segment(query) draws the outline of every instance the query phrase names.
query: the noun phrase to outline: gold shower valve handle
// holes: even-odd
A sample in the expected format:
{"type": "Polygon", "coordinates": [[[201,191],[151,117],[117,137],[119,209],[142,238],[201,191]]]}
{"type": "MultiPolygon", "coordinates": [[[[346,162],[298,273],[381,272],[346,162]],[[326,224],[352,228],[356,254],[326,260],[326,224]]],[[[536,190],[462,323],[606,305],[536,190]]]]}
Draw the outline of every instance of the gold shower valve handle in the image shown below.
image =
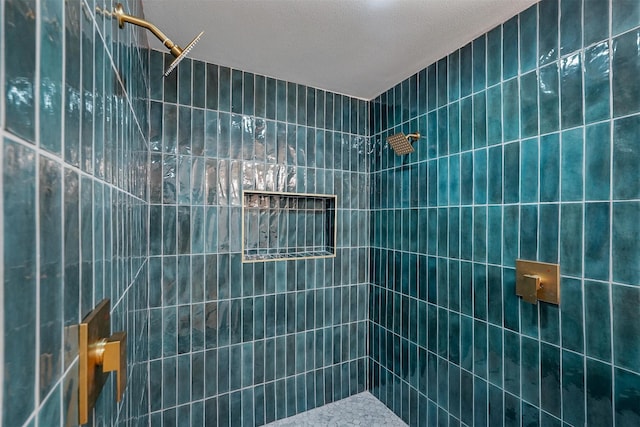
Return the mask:
{"type": "Polygon", "coordinates": [[[560,286],[559,265],[540,262],[521,260],[516,260],[516,295],[521,296],[524,301],[536,305],[538,301],[542,301],[554,304],[560,304],[560,286]]]}
{"type": "Polygon", "coordinates": [[[78,420],[80,424],[88,423],[90,414],[97,400],[110,372],[116,371],[116,386],[117,400],[121,401],[127,380],[127,347],[126,342],[127,334],[123,331],[110,335],[110,299],[105,299],[97,305],[95,309],[84,318],[78,329],[79,339],[79,367],[78,420]]]}
{"type": "Polygon", "coordinates": [[[127,353],[126,340],[127,334],[123,331],[114,333],[110,338],[100,340],[96,345],[95,353],[96,363],[102,366],[102,372],[116,372],[116,397],[118,402],[120,402],[126,387],[127,377],[127,353]]]}
{"type": "Polygon", "coordinates": [[[536,275],[528,274],[523,274],[523,280],[524,286],[522,286],[522,296],[523,300],[532,304],[537,304],[537,293],[541,286],[540,277],[536,275]]]}

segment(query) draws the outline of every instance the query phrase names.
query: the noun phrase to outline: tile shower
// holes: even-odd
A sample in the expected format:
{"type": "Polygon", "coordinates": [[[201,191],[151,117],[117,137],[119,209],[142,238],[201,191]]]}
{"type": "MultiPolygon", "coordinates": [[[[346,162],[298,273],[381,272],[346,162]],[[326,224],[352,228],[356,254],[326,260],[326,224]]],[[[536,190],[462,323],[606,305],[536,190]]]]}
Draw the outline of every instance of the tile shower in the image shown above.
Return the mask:
{"type": "MultiPolygon", "coordinates": [[[[160,78],[169,57],[152,50],[150,57],[150,115],[149,364],[151,425],[194,425],[265,424],[365,390],[367,379],[368,238],[369,210],[367,162],[368,102],[283,81],[188,59],[167,79],[160,78]],[[242,190],[336,194],[338,235],[335,258],[249,263],[242,263],[242,190]]],[[[288,229],[304,241],[306,228],[288,229]]]]}
{"type": "MultiPolygon", "coordinates": [[[[147,78],[148,50],[134,47],[146,44],[146,33],[131,30],[121,31],[94,14],[93,3],[25,0],[0,3],[2,51],[2,126],[0,219],[2,223],[2,265],[0,269],[3,337],[0,342],[2,390],[1,394],[2,426],[53,426],[77,424],[78,356],[78,335],[75,326],[102,298],[111,298],[113,327],[129,332],[129,388],[125,405],[115,406],[113,385],[111,380],[97,403],[94,419],[96,425],[143,422],[148,417],[147,320],[148,261],[147,253],[148,203],[147,180],[148,137],[147,78]]],[[[142,13],[139,0],[128,3],[132,11],[142,13]]]]}
{"type": "Polygon", "coordinates": [[[608,425],[631,426],[640,423],[640,282],[639,171],[640,99],[640,3],[625,1],[542,1],[392,88],[372,101],[371,212],[372,257],[370,321],[370,391],[412,425],[608,425]],[[561,306],[525,303],[515,296],[515,258],[531,259],[561,264],[561,306]],[[385,136],[398,132],[419,132],[426,137],[415,144],[417,151],[403,158],[397,157],[384,145],[385,136]]]}
{"type": "MultiPolygon", "coordinates": [[[[167,56],[144,48],[147,34],[132,27],[120,30],[93,10],[112,6],[106,1],[5,0],[0,7],[2,43],[2,143],[0,217],[2,224],[2,388],[0,392],[3,425],[72,425],[78,363],[73,328],[103,297],[111,297],[113,328],[129,331],[129,383],[124,401],[116,406],[112,381],[102,393],[92,420],[95,425],[260,425],[368,390],[410,425],[638,425],[640,421],[640,242],[640,178],[637,166],[640,156],[640,3],[627,0],[544,0],[368,102],[195,60],[185,60],[167,80],[161,77],[167,56]],[[241,259],[242,190],[337,194],[336,258],[242,264],[241,259]],[[517,257],[561,263],[562,305],[520,303],[514,292],[514,262],[517,257]],[[413,154],[399,158],[383,143],[388,134],[417,130],[423,135],[413,154]]],[[[131,0],[125,7],[141,16],[142,3],[131,0]]]]}

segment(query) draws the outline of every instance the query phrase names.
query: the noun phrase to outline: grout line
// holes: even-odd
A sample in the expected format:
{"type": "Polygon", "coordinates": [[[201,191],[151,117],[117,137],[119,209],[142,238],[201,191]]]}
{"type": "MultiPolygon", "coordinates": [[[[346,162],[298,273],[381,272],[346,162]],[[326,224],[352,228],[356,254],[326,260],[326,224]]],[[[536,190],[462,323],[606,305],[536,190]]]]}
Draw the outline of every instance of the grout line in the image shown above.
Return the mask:
{"type": "Polygon", "coordinates": [[[581,274],[580,284],[581,296],[580,300],[581,308],[581,312],[582,332],[583,340],[581,352],[583,372],[582,378],[583,386],[583,423],[587,424],[587,356],[587,336],[586,307],[585,303],[586,297],[585,279],[586,243],[587,212],[586,193],[586,155],[587,157],[586,144],[587,114],[585,69],[586,49],[584,45],[584,21],[586,1],[583,1],[580,8],[581,16],[580,21],[581,33],[580,48],[578,52],[581,64],[580,74],[582,118],[581,123],[580,132],[582,140],[582,156],[581,169],[582,181],[581,202],[583,209],[582,215],[581,256],[581,274]]]}
{"type": "MultiPolygon", "coordinates": [[[[0,246],[0,258],[3,268],[0,268],[0,301],[5,301],[4,296],[4,289],[5,285],[4,274],[4,229],[5,225],[4,218],[4,154],[5,147],[4,138],[4,133],[0,133],[0,190],[0,220],[0,232],[3,237],[0,246]]],[[[0,315],[0,331],[3,331],[0,335],[0,368],[0,384],[4,384],[4,366],[4,338],[5,334],[4,330],[4,315],[0,315]]],[[[5,111],[4,92],[4,84],[0,85],[0,120],[4,122],[5,114],[1,114],[5,111]]],[[[0,387],[0,413],[4,414],[4,387],[0,387]]],[[[0,53],[3,58],[5,53],[4,44],[4,37],[0,37],[0,53]]],[[[4,81],[4,61],[0,61],[0,81],[4,81]]],[[[0,17],[5,16],[4,12],[5,2],[0,2],[0,17]]],[[[0,34],[4,35],[4,19],[0,19],[0,34]]],[[[4,123],[1,124],[0,129],[4,129],[4,123]]]]}
{"type": "MultiPolygon", "coordinates": [[[[0,233],[4,236],[4,162],[4,151],[5,147],[4,140],[4,133],[0,133],[0,190],[0,222],[0,233]]],[[[0,315],[0,331],[3,331],[0,335],[0,368],[0,384],[4,384],[4,356],[5,352],[4,345],[4,315],[0,315]]],[[[0,54],[4,59],[5,53],[4,20],[2,17],[6,16],[5,11],[5,6],[6,2],[2,1],[0,5],[0,54]]],[[[6,109],[5,96],[5,84],[0,84],[0,129],[5,129],[5,113],[6,109]]],[[[5,284],[4,273],[4,237],[0,246],[0,258],[3,268],[0,268],[0,301],[5,301],[4,296],[4,288],[5,284]]],[[[4,414],[4,385],[0,389],[0,413],[4,414]]],[[[5,82],[5,60],[0,61],[0,81],[5,82]]]]}
{"type": "MultiPolygon", "coordinates": [[[[536,222],[537,226],[536,241],[537,245],[536,252],[536,260],[540,260],[541,241],[541,226],[540,203],[541,199],[540,158],[541,148],[540,127],[540,85],[538,82],[536,93],[536,106],[538,111],[536,119],[537,123],[536,142],[536,160],[535,164],[536,168],[536,207],[537,215],[536,222]]],[[[541,325],[540,306],[538,303],[536,308],[537,316],[537,328],[539,376],[542,376],[542,343],[544,342],[541,338],[541,325]]],[[[536,65],[533,72],[536,73],[536,79],[540,81],[539,62],[539,42],[540,38],[539,9],[535,4],[536,36],[536,65]]],[[[542,385],[539,381],[538,388],[538,411],[539,415],[543,411],[542,406],[542,385]]],[[[522,178],[522,169],[521,167],[518,174],[520,183],[518,191],[520,204],[522,202],[521,198],[522,194],[521,190],[522,178]]],[[[519,139],[520,151],[520,164],[522,164],[522,154],[523,148],[521,134],[519,139]]],[[[522,135],[522,107],[520,104],[520,113],[521,123],[520,132],[522,135]]],[[[519,101],[522,102],[522,100],[519,95],[519,101]]],[[[559,96],[557,101],[560,102],[559,96]]]]}
{"type": "MultiPolygon", "coordinates": [[[[35,199],[34,203],[35,215],[35,252],[36,256],[35,297],[35,343],[34,351],[35,361],[34,402],[37,407],[40,403],[41,376],[40,367],[40,356],[41,350],[40,346],[41,320],[41,303],[40,299],[41,289],[41,236],[40,181],[40,169],[41,157],[35,154],[35,184],[34,195],[35,199]]],[[[41,60],[42,48],[41,41],[42,7],[42,2],[37,1],[35,6],[36,10],[35,25],[35,41],[36,45],[35,56],[34,97],[35,121],[34,125],[35,135],[35,142],[34,146],[40,148],[42,144],[40,128],[40,116],[41,60]]]]}
{"type": "MultiPolygon", "coordinates": [[[[147,261],[147,278],[146,282],[147,292],[147,300],[142,310],[146,312],[146,321],[147,329],[145,337],[147,343],[150,343],[151,333],[150,308],[149,299],[151,294],[150,290],[153,284],[151,282],[151,267],[150,263],[151,259],[150,253],[151,231],[151,190],[152,150],[150,142],[152,119],[149,117],[147,121],[147,131],[149,146],[147,153],[146,164],[148,173],[147,177],[146,188],[147,199],[145,202],[147,206],[146,215],[147,224],[146,231],[146,240],[145,257],[147,261]]],[[[143,390],[145,390],[147,395],[147,404],[144,410],[148,416],[148,422],[150,425],[151,403],[151,381],[149,357],[149,350],[147,344],[147,354],[143,369],[146,373],[147,380],[143,390]]],[[[148,114],[151,115],[151,83],[148,81],[146,90],[147,102],[146,100],[148,114]]],[[[151,49],[147,49],[147,61],[149,68],[146,72],[150,73],[151,65],[151,49]]],[[[203,266],[202,278],[203,282],[203,294],[205,294],[205,271],[203,266]]],[[[203,379],[203,394],[206,390],[206,374],[203,379]]],[[[206,138],[203,142],[203,155],[206,147],[206,138]]],[[[204,224],[204,212],[203,215],[203,230],[205,229],[204,224]]],[[[162,226],[159,233],[162,237],[162,226]]],[[[207,132],[203,131],[203,138],[207,132]]],[[[203,188],[203,201],[205,197],[203,188]]],[[[205,106],[206,104],[206,92],[205,94],[205,106]]],[[[206,315],[203,310],[203,317],[206,315]]],[[[162,137],[160,143],[162,146],[162,137]]],[[[203,185],[204,187],[204,176],[203,178],[203,185]]],[[[161,215],[160,221],[163,220],[161,215]]],[[[148,75],[147,80],[150,80],[148,75]]]]}
{"type": "MultiPolygon", "coordinates": [[[[85,313],[82,313],[83,289],[83,284],[85,279],[83,276],[83,264],[85,260],[83,258],[83,224],[86,220],[82,214],[82,204],[83,176],[78,172],[77,188],[78,206],[77,205],[78,225],[78,308],[80,322],[83,318],[85,313]]],[[[83,48],[81,38],[80,41],[80,47],[76,46],[79,50],[80,56],[77,69],[78,73],[78,88],[80,104],[77,121],[78,127],[78,131],[74,137],[77,136],[77,169],[90,176],[88,172],[83,169],[83,149],[82,145],[83,111],[85,107],[83,99],[83,94],[84,90],[83,83],[83,72],[84,68],[83,64],[86,59],[83,53],[83,48]]],[[[81,0],[78,9],[78,17],[77,22],[79,35],[82,37],[83,31],[83,13],[88,7],[85,0],[81,0]]],[[[90,422],[93,418],[93,413],[88,415],[90,422]]],[[[62,153],[63,159],[66,153],[62,153]]]]}
{"type": "MultiPolygon", "coordinates": [[[[96,40],[96,33],[100,34],[100,29],[97,23],[94,12],[89,6],[86,0],[84,0],[91,23],[92,34],[91,35],[91,51],[90,55],[93,73],[92,78],[91,118],[91,153],[89,161],[91,165],[87,168],[91,171],[92,176],[98,176],[97,166],[95,161],[96,155],[96,144],[95,131],[97,119],[96,116],[96,107],[98,102],[96,98],[100,99],[100,97],[96,97],[96,75],[103,70],[96,70],[96,66],[95,53],[98,40],[96,40]]],[[[92,217],[91,224],[91,261],[92,265],[91,272],[92,308],[98,304],[96,286],[97,266],[103,264],[96,259],[96,233],[96,214],[98,208],[96,205],[96,197],[97,189],[100,185],[98,181],[94,178],[91,183],[91,213],[92,217]]],[[[104,86],[100,92],[104,95],[104,86]]],[[[104,198],[103,188],[101,190],[104,198]]],[[[102,203],[104,207],[104,200],[103,198],[102,203]]],[[[104,45],[103,41],[100,47],[104,45]]]]}
{"type": "Polygon", "coordinates": [[[616,425],[617,410],[615,366],[614,323],[613,315],[614,311],[613,304],[613,285],[614,281],[613,274],[613,228],[614,210],[613,195],[614,137],[614,125],[613,78],[614,71],[613,64],[613,1],[609,0],[609,14],[608,18],[609,28],[608,40],[609,62],[608,74],[609,80],[609,116],[607,120],[609,127],[610,144],[609,151],[609,215],[609,264],[608,290],[610,321],[610,332],[611,392],[611,401],[612,423],[616,425]]]}
{"type": "MultiPolygon", "coordinates": [[[[558,309],[558,369],[559,405],[560,419],[564,419],[562,413],[563,409],[562,400],[562,374],[563,370],[562,363],[562,312],[559,306],[558,309]]],[[[563,207],[559,192],[558,197],[558,233],[556,237],[556,245],[557,251],[556,258],[556,262],[560,263],[562,232],[562,215],[563,207]]],[[[558,78],[558,136],[560,133],[560,117],[562,113],[561,107],[560,88],[561,84],[560,75],[560,60],[558,57],[556,69],[556,74],[558,78]]],[[[542,191],[540,175],[540,168],[538,168],[538,200],[541,200],[542,191]]],[[[540,159],[542,136],[538,130],[538,159],[540,159]]],[[[560,51],[559,42],[560,44],[560,18],[558,17],[558,40],[555,47],[560,51]]],[[[540,118],[538,120],[538,129],[541,128],[540,118]]],[[[558,15],[560,14],[560,6],[558,3],[558,15]]],[[[540,91],[538,91],[538,99],[540,96],[540,91]]],[[[538,33],[541,28],[538,25],[538,33]]],[[[540,102],[537,107],[540,108],[540,102]]],[[[556,62],[552,62],[550,65],[556,62]]]]}
{"type": "MultiPolygon", "coordinates": [[[[0,129],[5,129],[6,113],[5,82],[6,82],[5,67],[5,61],[3,60],[0,63],[0,77],[3,84],[0,85],[0,129]]],[[[5,57],[5,32],[4,17],[6,16],[5,7],[6,2],[2,1],[0,4],[0,52],[3,58],[5,57]]],[[[2,407],[2,387],[0,387],[0,410],[2,407]]],[[[2,372],[0,372],[0,379],[2,379],[2,372]]],[[[1,357],[2,352],[0,352],[0,359],[1,357]]]]}
{"type": "MultiPolygon", "coordinates": [[[[66,49],[66,8],[64,5],[59,8],[61,24],[60,38],[61,44],[61,89],[60,99],[62,107],[60,113],[60,133],[59,137],[61,142],[59,159],[64,162],[65,151],[66,113],[66,49]]],[[[59,161],[58,166],[60,169],[60,185],[61,193],[60,197],[61,205],[60,223],[61,237],[65,230],[65,213],[64,202],[66,191],[65,168],[59,161]]],[[[64,366],[65,368],[65,327],[64,304],[64,294],[60,306],[61,312],[61,321],[60,328],[62,329],[60,339],[60,343],[62,352],[60,363],[62,370],[61,380],[64,381],[65,377],[64,366]]],[[[59,248],[61,264],[60,275],[63,287],[66,282],[66,265],[64,237],[62,237],[59,248]]],[[[65,413],[64,400],[64,389],[63,396],[60,400],[59,406],[60,414],[59,424],[64,426],[64,417],[65,413]]],[[[70,367],[74,363],[69,363],[70,367]]],[[[55,389],[56,385],[51,390],[55,389]]]]}

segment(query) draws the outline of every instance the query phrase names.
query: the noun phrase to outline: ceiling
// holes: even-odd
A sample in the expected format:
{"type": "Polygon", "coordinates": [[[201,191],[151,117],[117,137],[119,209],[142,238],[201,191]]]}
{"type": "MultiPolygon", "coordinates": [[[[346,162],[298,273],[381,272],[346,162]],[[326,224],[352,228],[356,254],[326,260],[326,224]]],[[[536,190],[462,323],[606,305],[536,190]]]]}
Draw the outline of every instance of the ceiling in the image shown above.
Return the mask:
{"type": "MultiPolygon", "coordinates": [[[[535,3],[539,0],[143,0],[145,18],[156,25],[182,48],[202,29],[205,33],[191,53],[192,58],[369,100],[535,3]]],[[[155,38],[149,37],[152,48],[166,50],[155,38]]]]}

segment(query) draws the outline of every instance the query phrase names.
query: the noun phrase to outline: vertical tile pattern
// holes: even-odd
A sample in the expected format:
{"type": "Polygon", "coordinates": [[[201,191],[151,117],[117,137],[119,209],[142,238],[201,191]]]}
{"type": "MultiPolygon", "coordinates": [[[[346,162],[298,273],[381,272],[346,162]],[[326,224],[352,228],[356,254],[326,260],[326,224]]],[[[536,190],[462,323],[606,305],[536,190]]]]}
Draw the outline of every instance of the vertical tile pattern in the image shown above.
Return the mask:
{"type": "Polygon", "coordinates": [[[4,6],[4,39],[7,47],[14,46],[13,50],[14,54],[8,55],[3,55],[5,87],[4,95],[5,99],[5,126],[7,130],[33,144],[36,136],[36,107],[37,103],[35,99],[36,75],[36,27],[37,23],[35,17],[37,0],[16,0],[7,2],[4,6]]]}
{"type": "Polygon", "coordinates": [[[372,100],[371,214],[372,218],[370,391],[412,425],[525,425],[637,424],[640,410],[631,403],[640,394],[640,357],[638,350],[637,304],[640,275],[638,181],[638,78],[639,51],[638,36],[638,6],[630,1],[543,0],[438,62],[396,86],[417,92],[424,109],[406,117],[392,113],[406,108],[391,89],[372,100]],[[515,294],[514,260],[519,257],[561,264],[562,302],[559,307],[541,303],[536,306],[521,302],[515,294]],[[411,154],[399,159],[386,147],[385,138],[399,127],[428,135],[411,154]],[[451,70],[460,76],[460,92],[449,92],[448,103],[442,103],[438,76],[451,70]],[[407,375],[401,347],[418,347],[407,367],[418,366],[419,376],[407,375]],[[402,300],[419,306],[415,335],[402,300]],[[441,137],[460,134],[459,149],[446,151],[441,137]],[[416,415],[410,400],[415,393],[420,404],[416,415]],[[400,199],[406,185],[415,197],[400,199]],[[451,111],[459,112],[459,119],[451,123],[451,111]],[[448,338],[448,353],[441,345],[448,338]]]}
{"type": "Polygon", "coordinates": [[[17,373],[5,379],[3,397],[3,422],[7,424],[23,424],[35,408],[34,389],[38,384],[36,374],[36,331],[37,327],[35,307],[37,303],[37,253],[34,247],[29,247],[22,242],[36,242],[36,220],[35,216],[36,198],[36,182],[38,175],[36,171],[35,153],[30,149],[6,138],[3,142],[3,205],[11,209],[5,209],[3,230],[4,240],[4,302],[11,301],[10,305],[5,304],[4,337],[6,343],[15,343],[15,352],[5,350],[4,359],[4,370],[17,373]],[[25,359],[32,363],[22,363],[25,359]]]}
{"type": "MultiPolygon", "coordinates": [[[[103,298],[111,298],[112,329],[128,331],[128,387],[122,403],[112,401],[114,384],[112,375],[91,417],[93,425],[146,424],[148,411],[147,380],[147,214],[147,109],[148,85],[145,72],[148,60],[145,33],[130,27],[115,31],[100,14],[94,16],[92,2],[5,1],[2,16],[6,49],[2,54],[5,93],[1,149],[2,153],[2,257],[3,367],[4,377],[1,407],[3,425],[77,425],[78,336],[75,326],[103,298]]],[[[125,9],[134,15],[142,13],[140,1],[125,2],[125,9]]]]}
{"type": "MultiPolygon", "coordinates": [[[[172,423],[183,413],[191,413],[191,425],[260,425],[305,411],[365,390],[367,385],[369,278],[369,147],[369,102],[238,70],[193,60],[178,67],[177,95],[173,86],[150,90],[150,230],[149,249],[150,283],[149,292],[150,322],[149,363],[151,374],[150,418],[172,423]],[[267,254],[288,248],[312,248],[317,241],[313,232],[322,226],[308,214],[277,215],[275,209],[262,209],[248,215],[248,228],[241,230],[243,190],[309,193],[337,195],[337,237],[335,258],[242,263],[241,248],[242,233],[248,231],[255,250],[267,254]],[[205,406],[205,416],[193,416],[193,410],[205,406]],[[206,93],[204,101],[196,93],[206,93]]],[[[417,109],[416,97],[399,86],[396,91],[407,108],[398,117],[417,109]]],[[[162,73],[162,61],[158,52],[150,51],[149,82],[162,73]]],[[[447,73],[438,81],[446,95],[447,73]]]]}
{"type": "MultiPolygon", "coordinates": [[[[2,134],[3,325],[4,367],[2,423],[9,425],[76,424],[67,407],[75,400],[77,336],[72,327],[104,296],[112,299],[112,328],[129,331],[129,387],[119,407],[103,393],[92,418],[96,425],[261,425],[367,389],[411,425],[640,424],[640,385],[637,314],[640,282],[638,232],[638,119],[640,6],[632,1],[544,0],[368,102],[201,61],[187,60],[165,80],[159,77],[170,56],[136,47],[146,45],[146,31],[129,26],[119,31],[84,2],[6,0],[2,15],[5,44],[22,48],[2,56],[5,104],[2,134]],[[240,202],[243,189],[338,194],[338,253],[336,258],[249,265],[240,264],[240,202]],[[528,306],[514,297],[514,258],[521,256],[562,263],[563,305],[528,306]],[[394,156],[384,144],[387,134],[417,130],[427,136],[406,159],[394,156]]],[[[124,7],[134,15],[142,15],[141,1],[130,1],[124,7]]],[[[269,218],[257,218],[267,236],[269,218]]]]}

